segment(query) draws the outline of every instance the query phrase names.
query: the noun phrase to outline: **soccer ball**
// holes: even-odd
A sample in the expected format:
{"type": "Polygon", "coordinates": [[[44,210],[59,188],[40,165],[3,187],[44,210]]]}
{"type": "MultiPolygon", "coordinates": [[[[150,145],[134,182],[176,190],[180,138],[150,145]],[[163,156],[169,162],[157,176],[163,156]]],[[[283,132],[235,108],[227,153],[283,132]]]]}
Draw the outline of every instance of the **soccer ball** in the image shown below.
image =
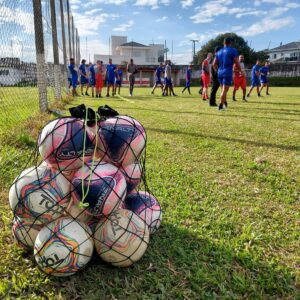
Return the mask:
{"type": "Polygon", "coordinates": [[[127,209],[132,211],[144,220],[149,227],[150,231],[150,234],[153,234],[159,227],[161,223],[162,217],[162,213],[161,208],[159,203],[155,197],[149,193],[144,191],[141,191],[128,194],[124,202],[123,207],[127,209]]]}
{"type": "Polygon", "coordinates": [[[41,229],[43,228],[43,226],[32,223],[31,222],[23,221],[17,217],[13,220],[12,232],[18,246],[19,246],[26,249],[33,249],[36,237],[41,229]]]}
{"type": "Polygon", "coordinates": [[[126,116],[118,116],[116,117],[112,117],[100,122],[100,127],[98,131],[98,148],[101,157],[105,160],[116,165],[121,165],[125,166],[133,163],[137,161],[141,155],[146,145],[146,135],[144,127],[140,123],[134,119],[130,117],[126,116]]]}
{"type": "Polygon", "coordinates": [[[62,118],[54,120],[49,123],[43,128],[38,141],[39,151],[42,157],[51,167],[62,170],[74,170],[80,168],[84,162],[90,160],[93,155],[95,146],[94,143],[95,136],[91,129],[84,126],[84,121],[74,118],[69,117],[67,118],[62,118]],[[84,139],[86,138],[85,146],[84,143],[84,139]]]}
{"type": "Polygon", "coordinates": [[[85,223],[92,219],[92,217],[91,215],[86,213],[86,209],[88,208],[82,208],[77,205],[78,204],[73,204],[68,208],[66,212],[66,216],[71,218],[76,219],[82,222],[86,222],[85,223]]]}
{"type": "Polygon", "coordinates": [[[67,276],[72,275],[84,267],[90,261],[93,251],[94,242],[93,244],[92,233],[88,226],[83,223],[74,220],[70,218],[61,218],[47,225],[40,231],[35,240],[34,251],[35,258],[39,266],[45,273],[57,276],[67,276]]]}
{"type": "Polygon", "coordinates": [[[102,259],[110,263],[115,266],[122,267],[126,267],[131,265],[142,257],[146,250],[149,240],[149,230],[147,225],[144,221],[131,211],[124,209],[116,210],[108,217],[98,223],[94,236],[96,250],[102,259]]]}
{"type": "Polygon", "coordinates": [[[124,176],[126,180],[127,186],[127,192],[131,192],[133,190],[138,186],[141,181],[142,172],[142,168],[139,162],[138,162],[120,168],[120,169],[124,176]]]}
{"type": "Polygon", "coordinates": [[[86,197],[83,202],[89,204],[84,213],[99,217],[103,215],[109,215],[114,210],[118,208],[125,198],[127,192],[126,181],[122,173],[113,165],[112,165],[103,161],[101,162],[95,162],[94,167],[91,162],[85,165],[83,169],[79,169],[75,174],[72,183],[74,188],[71,194],[75,204],[78,204],[81,200],[86,192],[86,197]]]}
{"type": "Polygon", "coordinates": [[[48,223],[57,218],[62,216],[67,205],[70,199],[70,182],[61,174],[57,171],[53,170],[43,163],[37,167],[33,167],[25,170],[16,178],[9,191],[9,200],[10,206],[15,216],[32,223],[41,224],[48,223]]]}

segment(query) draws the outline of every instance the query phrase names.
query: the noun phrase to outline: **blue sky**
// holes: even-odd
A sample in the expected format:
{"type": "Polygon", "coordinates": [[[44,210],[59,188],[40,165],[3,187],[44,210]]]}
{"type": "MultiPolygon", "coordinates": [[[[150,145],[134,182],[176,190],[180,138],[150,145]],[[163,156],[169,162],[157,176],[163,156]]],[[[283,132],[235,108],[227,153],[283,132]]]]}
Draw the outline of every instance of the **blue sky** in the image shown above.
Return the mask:
{"type": "Polygon", "coordinates": [[[109,37],[113,35],[128,36],[128,40],[146,44],[153,43],[163,43],[167,39],[167,46],[171,51],[173,39],[173,60],[177,63],[188,63],[192,56],[192,47],[191,38],[200,40],[196,45],[196,49],[218,34],[230,31],[238,34],[244,37],[254,49],[259,50],[267,48],[270,42],[270,48],[278,46],[281,42],[285,43],[300,40],[300,19],[300,0],[254,0],[250,1],[228,0],[199,1],[193,0],[82,0],[70,0],[72,9],[81,39],[81,52],[83,56],[92,55],[96,53],[108,53],[109,37]],[[86,51],[86,37],[87,41],[88,51],[86,51]]]}

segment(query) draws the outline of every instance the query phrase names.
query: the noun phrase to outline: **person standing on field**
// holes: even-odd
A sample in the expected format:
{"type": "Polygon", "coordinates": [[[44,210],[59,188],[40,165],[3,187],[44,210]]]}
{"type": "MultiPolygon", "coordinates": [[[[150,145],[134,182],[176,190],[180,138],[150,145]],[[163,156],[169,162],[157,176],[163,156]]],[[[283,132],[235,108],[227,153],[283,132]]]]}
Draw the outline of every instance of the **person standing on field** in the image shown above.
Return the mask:
{"type": "MultiPolygon", "coordinates": [[[[217,106],[216,101],[216,94],[220,86],[219,80],[218,79],[218,75],[217,71],[213,68],[211,70],[211,79],[212,85],[209,102],[209,106],[213,107],[217,106]]],[[[216,57],[217,52],[223,47],[219,46],[217,48],[216,46],[214,53],[216,57]]]]}
{"type": "Polygon", "coordinates": [[[259,75],[260,63],[261,65],[260,60],[257,60],[255,65],[252,67],[251,76],[251,86],[249,91],[247,95],[248,99],[249,98],[252,91],[256,86],[257,91],[257,95],[260,96],[259,89],[260,84],[259,83],[259,75]]]}
{"type": "Polygon", "coordinates": [[[233,69],[234,76],[233,79],[234,83],[233,96],[233,101],[237,101],[235,97],[237,89],[238,90],[240,86],[243,92],[243,100],[246,101],[246,88],[247,84],[246,81],[245,68],[244,61],[244,57],[245,56],[241,55],[239,56],[239,60],[241,72],[239,72],[236,64],[234,64],[233,69]]]}
{"type": "Polygon", "coordinates": [[[156,70],[155,71],[155,85],[153,87],[151,94],[154,94],[154,92],[157,86],[160,85],[162,91],[163,91],[163,87],[164,87],[162,82],[161,75],[164,72],[163,63],[160,63],[159,68],[158,66],[156,70]]]}
{"type": "Polygon", "coordinates": [[[138,71],[138,70],[137,66],[133,63],[133,59],[130,59],[130,63],[127,66],[127,70],[130,87],[129,90],[129,96],[131,96],[133,95],[133,91],[135,82],[135,75],[138,71]]]}
{"type": "Polygon", "coordinates": [[[189,66],[186,72],[186,83],[185,87],[182,91],[183,94],[185,90],[188,89],[189,95],[191,95],[190,88],[191,83],[192,69],[192,65],[189,65],[189,66]]]}
{"type": "Polygon", "coordinates": [[[106,97],[110,97],[110,87],[112,90],[112,95],[114,95],[114,88],[116,67],[113,63],[112,65],[112,60],[113,59],[109,58],[109,63],[106,67],[105,80],[106,78],[107,84],[107,92],[106,97]]]}
{"type": "Polygon", "coordinates": [[[210,84],[210,64],[212,57],[212,53],[208,53],[207,56],[207,57],[202,63],[202,72],[201,76],[203,84],[203,87],[202,98],[204,101],[208,100],[208,88],[210,84]]]}
{"type": "Polygon", "coordinates": [[[103,61],[97,60],[96,64],[94,68],[95,72],[96,86],[96,98],[101,98],[102,89],[104,84],[103,81],[103,61]]]}
{"type": "Polygon", "coordinates": [[[225,110],[228,106],[227,99],[227,95],[229,88],[232,83],[233,73],[233,65],[236,64],[237,71],[241,73],[241,70],[238,58],[238,53],[236,49],[231,47],[232,43],[232,38],[228,37],[224,39],[224,47],[219,50],[215,58],[213,63],[213,67],[218,71],[218,77],[220,84],[222,88],[221,97],[221,102],[219,106],[219,110],[225,110]]]}
{"type": "Polygon", "coordinates": [[[70,63],[68,67],[68,69],[71,75],[71,80],[72,92],[72,96],[78,96],[76,89],[78,81],[78,73],[76,68],[75,67],[75,62],[74,58],[70,58],[70,63]]]}
{"type": "Polygon", "coordinates": [[[270,95],[269,92],[269,85],[268,81],[269,69],[269,64],[267,61],[264,66],[259,69],[260,75],[261,89],[260,87],[259,96],[260,96],[262,91],[265,86],[266,88],[266,95],[270,95]]]}

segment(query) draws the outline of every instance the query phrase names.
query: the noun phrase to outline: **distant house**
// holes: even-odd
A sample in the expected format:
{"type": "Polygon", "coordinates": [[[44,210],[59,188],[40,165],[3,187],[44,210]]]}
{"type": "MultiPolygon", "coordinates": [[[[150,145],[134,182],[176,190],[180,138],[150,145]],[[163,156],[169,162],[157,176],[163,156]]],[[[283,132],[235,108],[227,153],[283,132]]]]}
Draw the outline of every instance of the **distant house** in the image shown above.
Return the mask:
{"type": "Polygon", "coordinates": [[[268,56],[269,54],[269,59],[272,63],[293,62],[300,62],[300,41],[296,41],[298,42],[293,42],[286,44],[282,45],[282,42],[279,46],[272,49],[267,50],[268,56]]]}
{"type": "Polygon", "coordinates": [[[110,51],[111,55],[99,54],[94,54],[94,61],[101,60],[106,64],[111,57],[114,64],[123,64],[128,61],[132,58],[135,64],[142,65],[155,65],[164,60],[164,44],[155,44],[145,45],[132,41],[128,42],[126,36],[111,36],[111,44],[110,51]]]}

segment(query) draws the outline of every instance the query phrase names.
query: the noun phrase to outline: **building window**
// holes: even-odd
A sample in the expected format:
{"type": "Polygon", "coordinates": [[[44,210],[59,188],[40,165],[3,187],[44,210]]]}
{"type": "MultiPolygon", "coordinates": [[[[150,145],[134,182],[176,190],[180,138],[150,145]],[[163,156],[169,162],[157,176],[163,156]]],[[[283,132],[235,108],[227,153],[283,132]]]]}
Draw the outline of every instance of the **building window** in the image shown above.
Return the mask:
{"type": "Polygon", "coordinates": [[[273,57],[275,60],[277,58],[277,54],[274,54],[273,57]]]}

